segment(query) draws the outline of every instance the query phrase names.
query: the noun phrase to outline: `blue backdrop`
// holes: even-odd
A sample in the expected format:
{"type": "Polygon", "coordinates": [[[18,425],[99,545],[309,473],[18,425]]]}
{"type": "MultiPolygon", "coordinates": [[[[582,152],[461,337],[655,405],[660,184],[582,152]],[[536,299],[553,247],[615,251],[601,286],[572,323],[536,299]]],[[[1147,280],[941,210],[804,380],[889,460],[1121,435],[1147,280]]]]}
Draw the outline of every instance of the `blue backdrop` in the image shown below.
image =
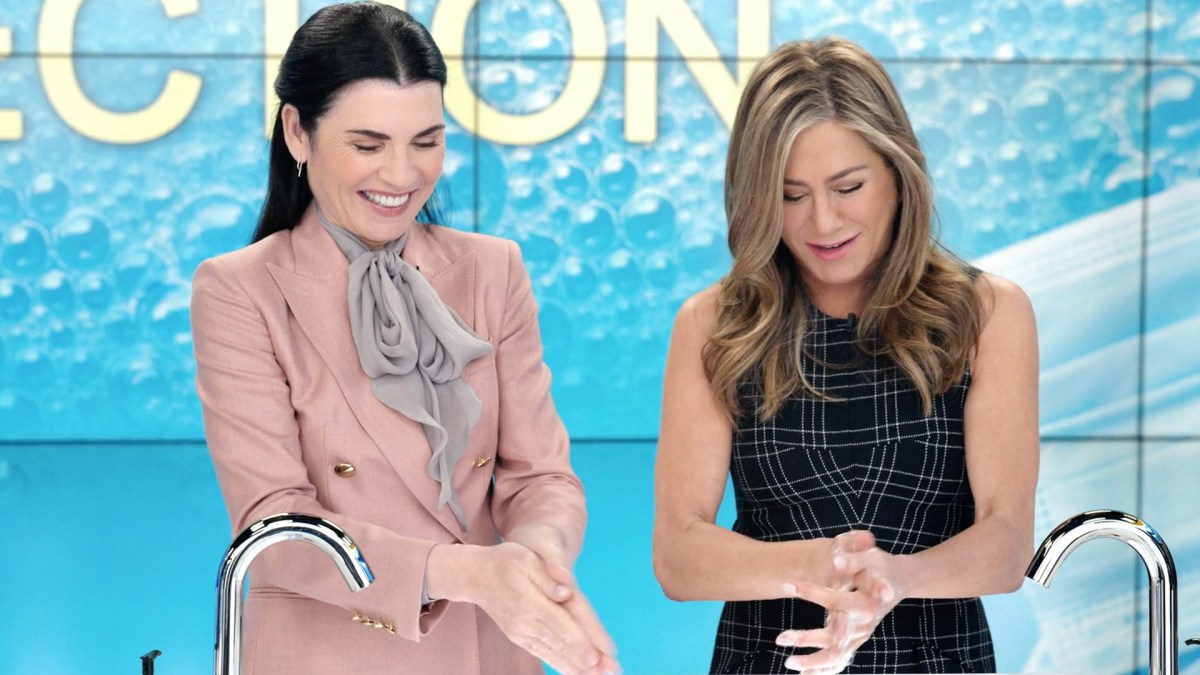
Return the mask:
{"type": "MultiPolygon", "coordinates": [[[[1194,493],[1200,468],[1200,226],[1200,7],[1195,0],[627,0],[397,0],[430,27],[449,60],[447,186],[452,198],[450,225],[518,240],[533,276],[555,399],[574,440],[574,462],[588,490],[591,521],[578,575],[616,639],[628,673],[694,673],[706,670],[718,604],[668,602],[650,571],[651,480],[662,365],[672,314],[684,298],[717,279],[727,268],[721,187],[728,129],[740,84],[755,61],[781,41],[835,33],[857,40],[886,61],[930,158],[943,239],[952,249],[1027,289],[1037,312],[1042,347],[1042,458],[1036,536],[1078,511],[1104,507],[1137,513],[1164,535],[1180,568],[1181,636],[1200,635],[1200,539],[1194,493]]],[[[0,0],[0,512],[8,529],[0,549],[0,673],[133,673],[143,652],[160,648],[159,673],[202,673],[210,670],[215,571],[230,534],[202,439],[187,316],[191,272],[200,260],[246,243],[264,188],[269,81],[293,30],[324,1],[0,0]]],[[[1066,563],[1051,591],[1035,586],[988,600],[1002,671],[1128,673],[1146,670],[1145,575],[1130,549],[1105,542],[1085,546],[1066,563]]],[[[1200,673],[1200,648],[1182,648],[1183,673],[1200,673]]]]}

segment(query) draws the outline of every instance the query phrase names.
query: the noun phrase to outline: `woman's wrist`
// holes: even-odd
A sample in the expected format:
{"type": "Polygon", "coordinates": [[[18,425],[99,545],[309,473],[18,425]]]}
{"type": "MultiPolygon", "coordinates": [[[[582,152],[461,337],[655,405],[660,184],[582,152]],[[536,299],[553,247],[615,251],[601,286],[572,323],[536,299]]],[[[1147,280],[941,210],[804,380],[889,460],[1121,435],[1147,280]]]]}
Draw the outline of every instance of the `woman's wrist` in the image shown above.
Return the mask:
{"type": "Polygon", "coordinates": [[[827,540],[786,540],[777,542],[763,542],[758,555],[751,557],[759,562],[749,566],[748,572],[761,576],[761,580],[755,585],[761,586],[761,590],[755,594],[767,598],[789,597],[784,585],[803,581],[825,585],[829,582],[827,571],[829,560],[828,547],[827,540]]]}
{"type": "Polygon", "coordinates": [[[914,585],[919,583],[919,576],[921,569],[921,560],[913,554],[897,554],[892,557],[891,574],[887,580],[892,586],[897,598],[902,600],[910,597],[914,585]]]}
{"type": "Polygon", "coordinates": [[[470,586],[473,576],[468,570],[479,568],[470,562],[477,557],[479,547],[465,544],[434,544],[426,560],[425,575],[425,592],[428,597],[453,601],[469,601],[472,596],[470,586]]]}
{"type": "Polygon", "coordinates": [[[569,570],[574,561],[568,560],[566,536],[560,528],[550,525],[535,524],[522,526],[514,529],[505,537],[506,541],[521,544],[540,556],[545,562],[562,567],[569,570]]]}

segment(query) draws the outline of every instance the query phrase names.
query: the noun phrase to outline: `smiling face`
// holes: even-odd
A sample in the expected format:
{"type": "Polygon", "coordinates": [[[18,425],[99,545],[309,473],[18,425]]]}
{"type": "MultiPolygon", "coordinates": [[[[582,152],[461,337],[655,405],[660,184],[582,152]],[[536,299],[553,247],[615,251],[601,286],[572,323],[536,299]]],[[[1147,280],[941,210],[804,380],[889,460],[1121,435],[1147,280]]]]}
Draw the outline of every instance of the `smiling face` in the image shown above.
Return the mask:
{"type": "Polygon", "coordinates": [[[784,171],[782,240],[797,261],[805,287],[814,304],[826,314],[844,316],[851,312],[861,313],[869,278],[888,251],[898,204],[898,193],[894,175],[881,156],[856,132],[834,122],[821,122],[801,132],[793,142],[784,171]]]}
{"type": "Polygon", "coordinates": [[[442,170],[445,148],[445,133],[441,86],[434,81],[402,86],[390,81],[372,79],[353,82],[338,93],[328,111],[318,119],[311,134],[303,130],[295,107],[284,105],[283,126],[288,147],[296,161],[305,162],[304,171],[315,199],[325,216],[333,223],[351,232],[373,249],[405,234],[431,194],[442,170]]]}

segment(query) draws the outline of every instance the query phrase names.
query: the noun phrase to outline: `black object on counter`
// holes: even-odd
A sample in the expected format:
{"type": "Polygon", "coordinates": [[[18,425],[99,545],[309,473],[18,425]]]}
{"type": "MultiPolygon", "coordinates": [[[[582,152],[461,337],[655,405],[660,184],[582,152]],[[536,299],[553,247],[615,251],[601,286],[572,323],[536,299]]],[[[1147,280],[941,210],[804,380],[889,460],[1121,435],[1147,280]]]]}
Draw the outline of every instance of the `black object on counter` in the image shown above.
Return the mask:
{"type": "Polygon", "coordinates": [[[154,675],[154,660],[161,655],[161,650],[151,650],[150,652],[140,657],[142,662],[142,675],[154,675]]]}

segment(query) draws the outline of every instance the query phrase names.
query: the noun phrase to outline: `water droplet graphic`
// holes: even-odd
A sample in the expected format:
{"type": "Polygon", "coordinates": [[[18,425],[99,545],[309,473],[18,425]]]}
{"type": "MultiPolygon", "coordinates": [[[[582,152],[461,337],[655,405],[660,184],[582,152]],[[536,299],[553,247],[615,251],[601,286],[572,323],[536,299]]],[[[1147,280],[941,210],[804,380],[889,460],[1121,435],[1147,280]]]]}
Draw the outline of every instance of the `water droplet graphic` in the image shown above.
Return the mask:
{"type": "Polygon", "coordinates": [[[667,292],[673,287],[681,272],[679,265],[665,252],[658,251],[652,253],[645,258],[643,267],[646,279],[651,288],[658,292],[667,292]]]}
{"type": "Polygon", "coordinates": [[[625,298],[633,297],[640,292],[643,281],[641,273],[636,264],[636,258],[631,250],[623,248],[610,253],[605,260],[605,279],[612,284],[617,294],[625,298]]]}
{"type": "Polygon", "coordinates": [[[137,247],[130,247],[121,250],[112,269],[116,290],[121,296],[128,297],[133,296],[142,281],[149,278],[160,278],[166,274],[166,265],[158,256],[143,248],[137,247]]]}
{"type": "Polygon", "coordinates": [[[0,222],[9,223],[15,222],[21,219],[23,207],[19,195],[15,189],[8,185],[0,184],[0,222]]]}
{"type": "Polygon", "coordinates": [[[498,108],[510,112],[521,112],[519,106],[515,104],[519,92],[518,79],[515,67],[507,63],[497,63],[489,62],[481,68],[479,77],[480,81],[480,93],[484,100],[498,108]]]}
{"type": "Polygon", "coordinates": [[[49,227],[56,223],[67,211],[70,205],[71,190],[61,178],[49,173],[42,173],[35,177],[32,183],[29,200],[32,212],[36,220],[45,227],[49,227]]]}
{"type": "Polygon", "coordinates": [[[1033,25],[1033,17],[1026,3],[1021,0],[1004,0],[995,7],[996,26],[1006,36],[1014,38],[1022,38],[1028,35],[1033,25]]]}
{"type": "Polygon", "coordinates": [[[48,262],[48,251],[47,238],[41,227],[31,221],[23,221],[8,228],[5,237],[2,262],[5,269],[10,273],[14,272],[32,276],[44,269],[48,262]]]}
{"type": "Polygon", "coordinates": [[[1002,105],[993,96],[985,95],[973,99],[968,106],[968,115],[964,127],[974,141],[990,141],[1003,136],[1006,125],[1005,115],[1002,105]]]}
{"type": "Polygon", "coordinates": [[[623,153],[614,153],[606,156],[601,165],[598,180],[599,188],[610,204],[619,206],[628,198],[637,184],[638,174],[637,168],[629,158],[623,153]]]}
{"type": "Polygon", "coordinates": [[[1031,85],[1019,93],[1013,103],[1013,119],[1018,129],[1030,139],[1049,141],[1069,136],[1064,133],[1065,106],[1061,93],[1039,82],[1031,85]]]}
{"type": "Polygon", "coordinates": [[[986,21],[982,19],[977,19],[972,21],[968,29],[968,41],[972,49],[975,53],[984,54],[990,53],[993,49],[995,45],[995,35],[990,24],[986,21]]]}
{"type": "Polygon", "coordinates": [[[23,185],[28,184],[32,175],[33,163],[24,149],[14,148],[6,153],[0,163],[0,174],[14,185],[23,185]]]}
{"type": "Polygon", "coordinates": [[[61,270],[56,269],[48,272],[41,277],[38,284],[38,294],[42,303],[51,314],[64,318],[74,306],[75,302],[74,290],[66,274],[61,270]]]}
{"type": "Polygon", "coordinates": [[[108,226],[95,214],[84,211],[74,211],[66,216],[54,229],[54,238],[59,259],[68,267],[74,269],[91,269],[107,262],[110,245],[110,235],[108,226]]]}
{"type": "Polygon", "coordinates": [[[38,348],[30,347],[24,348],[13,355],[12,374],[15,382],[39,382],[46,383],[53,380],[55,376],[55,362],[48,357],[43,347],[39,344],[38,348]]]}
{"type": "Polygon", "coordinates": [[[1200,111],[1200,76],[1184,69],[1169,69],[1155,75],[1150,94],[1151,107],[1150,114],[1156,127],[1165,130],[1167,136],[1180,142],[1200,137],[1200,124],[1198,124],[1198,111],[1200,111]]]}
{"type": "Polygon", "coordinates": [[[605,203],[592,201],[581,205],[572,211],[570,241],[576,252],[586,256],[596,256],[605,254],[615,248],[615,215],[605,203]]]}
{"type": "Polygon", "coordinates": [[[535,277],[547,274],[557,262],[561,254],[560,246],[553,238],[544,235],[535,233],[523,238],[520,243],[523,259],[529,271],[531,276],[535,277]]]}
{"type": "Polygon", "coordinates": [[[954,176],[955,174],[959,188],[967,194],[980,190],[986,184],[989,174],[989,170],[984,160],[974,153],[967,151],[960,151],[955,158],[954,176]]]}
{"type": "Polygon", "coordinates": [[[536,59],[561,60],[565,57],[569,57],[571,53],[562,37],[548,30],[539,28],[525,33],[523,37],[519,39],[518,56],[531,57],[536,59]]]}
{"type": "Polygon", "coordinates": [[[180,244],[182,268],[187,276],[205,258],[240,248],[248,243],[256,223],[256,213],[233,196],[218,191],[214,191],[195,198],[184,206],[176,220],[178,230],[184,235],[180,244]]]}
{"type": "Polygon", "coordinates": [[[0,278],[0,320],[11,326],[22,320],[29,314],[33,304],[32,295],[24,285],[12,279],[0,278]]]}
{"type": "Polygon", "coordinates": [[[52,321],[48,328],[46,342],[52,349],[60,352],[70,348],[75,342],[75,332],[71,326],[59,320],[52,321]]]}
{"type": "Polygon", "coordinates": [[[1000,146],[997,153],[999,174],[1005,183],[1012,185],[1026,185],[1031,175],[1029,162],[1022,145],[1016,142],[1009,142],[1000,146]]]}
{"type": "Polygon", "coordinates": [[[946,159],[953,144],[949,136],[943,129],[931,127],[923,127],[916,132],[920,144],[926,155],[928,163],[932,165],[946,159]]]}
{"type": "Polygon", "coordinates": [[[632,198],[623,211],[625,223],[624,230],[626,237],[633,246],[640,248],[652,248],[662,246],[668,242],[674,234],[676,217],[674,205],[666,195],[656,191],[642,191],[632,198]]]}
{"type": "Polygon", "coordinates": [[[510,178],[508,185],[508,204],[518,213],[536,213],[546,201],[546,196],[544,191],[534,179],[527,176],[517,176],[510,178]]]}
{"type": "Polygon", "coordinates": [[[724,233],[706,229],[694,228],[686,231],[681,237],[680,255],[682,267],[701,282],[705,284],[714,282],[716,278],[728,271],[731,261],[724,233]]]}
{"type": "Polygon", "coordinates": [[[523,175],[536,178],[541,176],[548,170],[550,163],[545,153],[525,145],[512,150],[509,156],[514,171],[523,175]]]}
{"type": "Polygon", "coordinates": [[[604,151],[604,143],[602,137],[594,128],[584,127],[575,133],[572,154],[585,164],[594,164],[600,161],[604,151]]]}
{"type": "Polygon", "coordinates": [[[111,280],[105,274],[98,272],[89,272],[81,276],[76,285],[78,297],[81,303],[90,310],[99,313],[110,307],[113,301],[113,289],[111,280]]]}
{"type": "Polygon", "coordinates": [[[567,298],[578,306],[582,306],[595,300],[594,296],[599,286],[599,277],[589,262],[577,256],[573,256],[566,259],[561,267],[561,282],[563,283],[567,298]]]}
{"type": "Polygon", "coordinates": [[[589,183],[587,172],[577,163],[570,161],[565,161],[556,164],[552,169],[553,177],[553,186],[556,192],[562,197],[569,200],[576,200],[586,195],[589,189],[589,183]]]}

